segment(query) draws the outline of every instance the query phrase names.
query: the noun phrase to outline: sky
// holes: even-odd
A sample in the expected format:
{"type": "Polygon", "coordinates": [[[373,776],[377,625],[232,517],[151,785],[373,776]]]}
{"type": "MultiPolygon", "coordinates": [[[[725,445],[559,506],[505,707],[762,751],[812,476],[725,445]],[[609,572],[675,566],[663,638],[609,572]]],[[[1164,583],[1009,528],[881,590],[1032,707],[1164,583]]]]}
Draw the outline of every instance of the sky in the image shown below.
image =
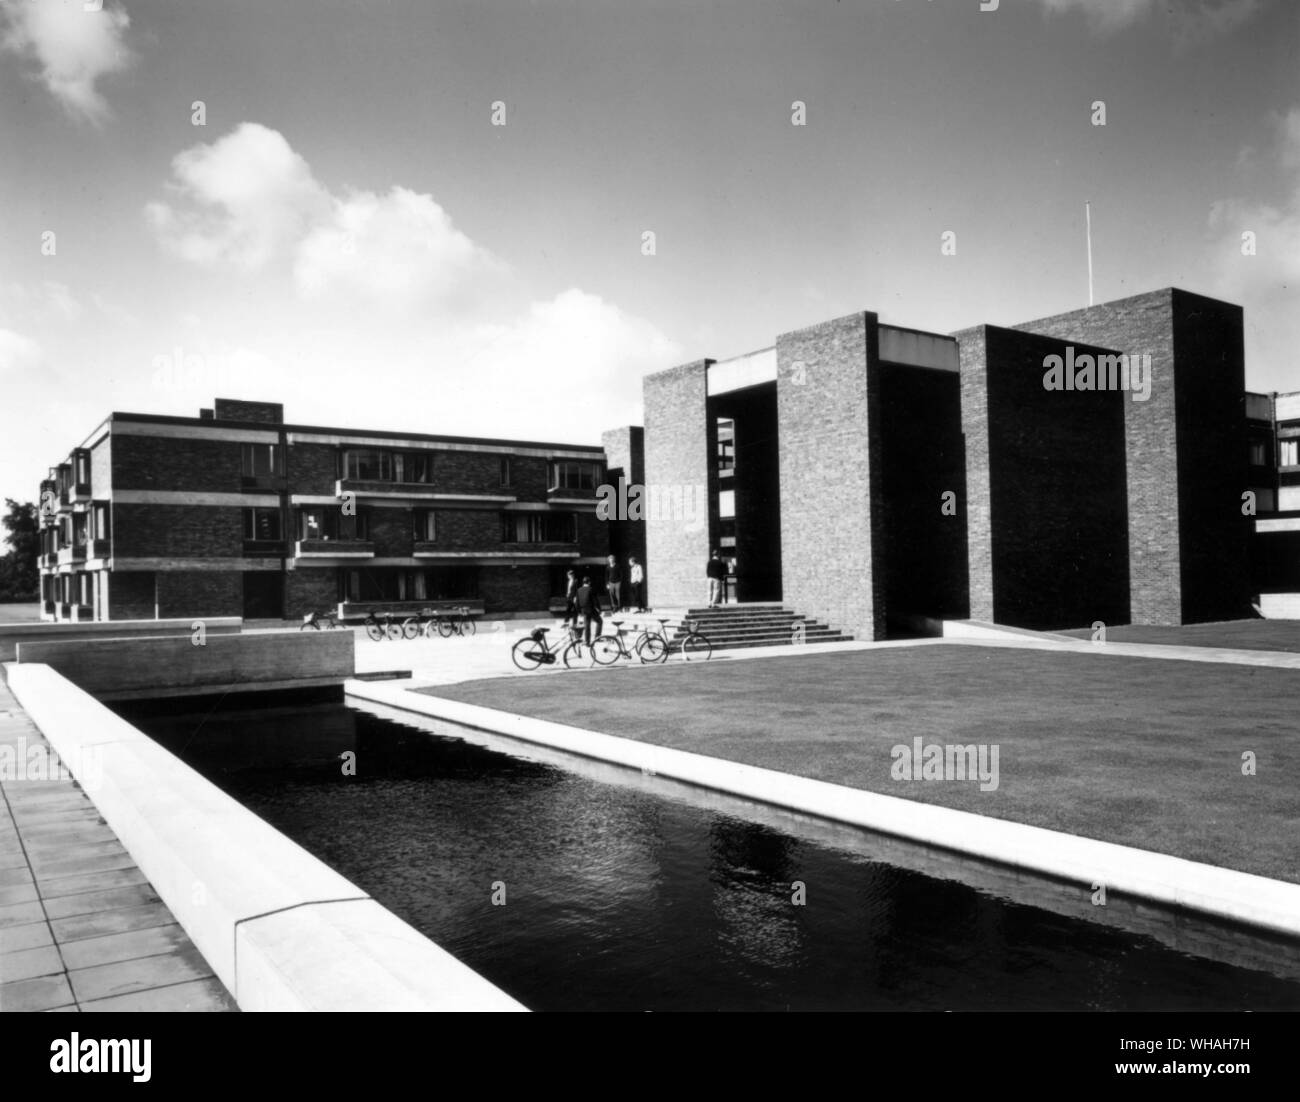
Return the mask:
{"type": "Polygon", "coordinates": [[[876,310],[883,322],[948,333],[980,322],[1009,325],[1088,304],[1084,201],[1091,202],[1096,302],[1172,285],[1244,306],[1248,387],[1300,391],[1300,6],[1292,0],[681,0],[515,0],[0,0],[0,496],[36,500],[39,480],[112,410],[191,416],[218,396],[282,402],[292,423],[593,443],[605,429],[640,421],[643,375],[702,357],[723,359],[772,344],[776,334],[860,310],[876,310]]]}

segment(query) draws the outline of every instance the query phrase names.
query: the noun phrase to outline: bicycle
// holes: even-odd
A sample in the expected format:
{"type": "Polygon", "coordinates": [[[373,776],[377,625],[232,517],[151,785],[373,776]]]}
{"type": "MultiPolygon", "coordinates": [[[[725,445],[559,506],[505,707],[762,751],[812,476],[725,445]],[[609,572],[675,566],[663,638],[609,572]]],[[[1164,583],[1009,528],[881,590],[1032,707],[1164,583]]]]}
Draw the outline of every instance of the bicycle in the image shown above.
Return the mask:
{"type": "Polygon", "coordinates": [[[336,614],[329,611],[318,612],[314,611],[305,615],[300,626],[300,632],[309,628],[314,630],[333,629],[340,627],[336,614]]]}
{"type": "Polygon", "coordinates": [[[474,636],[476,631],[475,621],[471,617],[471,611],[467,605],[450,610],[446,617],[439,616],[436,621],[439,634],[448,639],[452,634],[468,637],[474,636]]]}
{"type": "Polygon", "coordinates": [[[671,643],[666,636],[664,626],[667,620],[659,619],[660,628],[658,632],[647,632],[639,647],[656,656],[648,659],[643,656],[642,661],[666,661],[670,651],[674,649],[680,650],[685,661],[706,661],[711,657],[712,646],[706,635],[698,630],[697,621],[683,621],[684,635],[680,633],[671,643]]]}
{"type": "Polygon", "coordinates": [[[611,621],[615,629],[614,634],[604,633],[591,643],[593,661],[602,665],[611,665],[621,658],[633,659],[634,655],[647,664],[662,660],[667,655],[667,642],[661,636],[643,629],[630,649],[624,645],[625,632],[622,626],[623,621],[611,621]]]}
{"type": "Polygon", "coordinates": [[[403,629],[390,612],[381,612],[378,616],[372,611],[366,615],[364,624],[367,635],[374,641],[381,641],[385,638],[396,640],[401,639],[403,635],[403,629]]]}
{"type": "Polygon", "coordinates": [[[409,640],[413,640],[422,635],[432,638],[436,632],[439,621],[438,611],[431,609],[424,609],[418,613],[405,619],[401,624],[403,636],[409,640]]]}
{"type": "Polygon", "coordinates": [[[557,651],[567,670],[575,668],[581,658],[584,645],[579,629],[574,626],[569,628],[569,640],[562,648],[559,640],[553,648],[545,637],[550,630],[546,627],[537,627],[530,634],[513,645],[511,651],[512,660],[519,669],[527,672],[538,669],[543,665],[554,665],[557,660],[557,651]]]}

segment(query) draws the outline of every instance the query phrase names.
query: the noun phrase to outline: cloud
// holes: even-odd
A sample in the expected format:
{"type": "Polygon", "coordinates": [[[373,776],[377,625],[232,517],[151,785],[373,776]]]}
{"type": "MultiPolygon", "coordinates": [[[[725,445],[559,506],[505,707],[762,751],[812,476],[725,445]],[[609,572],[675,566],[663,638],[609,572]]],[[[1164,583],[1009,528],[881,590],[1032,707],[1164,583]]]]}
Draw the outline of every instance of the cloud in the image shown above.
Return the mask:
{"type": "Polygon", "coordinates": [[[1261,366],[1279,389],[1287,389],[1295,348],[1300,342],[1300,311],[1296,310],[1297,290],[1300,285],[1300,106],[1276,120],[1272,155],[1283,182],[1279,198],[1272,202],[1234,197],[1219,200],[1211,205],[1208,223],[1215,266],[1213,276],[1218,294],[1247,305],[1247,324],[1257,326],[1252,343],[1263,359],[1261,366]],[[1253,234],[1254,255],[1242,252],[1244,233],[1253,234]]]}
{"type": "Polygon", "coordinates": [[[396,186],[384,197],[365,191],[335,202],[331,217],[311,230],[297,247],[294,271],[296,285],[303,297],[316,298],[337,293],[400,309],[436,302],[444,306],[472,307],[472,298],[485,292],[481,284],[506,270],[502,264],[453,226],[449,214],[430,196],[396,186]]]}
{"type": "Polygon", "coordinates": [[[1073,10],[1083,12],[1091,32],[1101,36],[1117,33],[1137,24],[1158,10],[1167,18],[1176,46],[1187,47],[1228,33],[1249,20],[1261,9],[1263,0],[1180,0],[1176,4],[1162,3],[1157,0],[1040,0],[1050,15],[1063,15],[1073,10]]]}
{"type": "Polygon", "coordinates": [[[21,375],[34,371],[41,366],[44,358],[42,350],[35,341],[13,330],[0,328],[0,375],[16,374],[21,375]]]}
{"type": "Polygon", "coordinates": [[[98,10],[86,11],[84,0],[0,0],[0,48],[39,64],[41,81],[70,115],[99,125],[110,115],[108,104],[95,86],[101,78],[128,69],[134,58],[125,41],[130,21],[126,11],[105,5],[98,10]]]}
{"type": "Polygon", "coordinates": [[[146,218],[165,247],[186,260],[205,265],[228,263],[248,271],[261,268],[288,248],[294,247],[314,224],[327,217],[332,205],[329,195],[314,178],[307,163],[276,130],[247,121],[213,144],[200,144],[177,155],[172,162],[173,180],[168,184],[178,203],[152,202],[146,206],[146,218]]]}

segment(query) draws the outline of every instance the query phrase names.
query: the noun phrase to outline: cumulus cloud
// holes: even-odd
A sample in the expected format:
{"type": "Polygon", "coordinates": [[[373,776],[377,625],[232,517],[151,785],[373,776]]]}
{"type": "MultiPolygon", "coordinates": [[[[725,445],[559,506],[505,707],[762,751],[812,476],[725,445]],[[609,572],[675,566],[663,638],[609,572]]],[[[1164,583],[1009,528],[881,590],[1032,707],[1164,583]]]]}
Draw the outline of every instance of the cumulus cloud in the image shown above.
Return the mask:
{"type": "Polygon", "coordinates": [[[334,202],[330,217],[311,230],[297,247],[294,272],[297,287],[305,297],[314,298],[337,292],[401,309],[426,303],[469,306],[477,282],[504,271],[504,266],[455,227],[446,211],[430,196],[395,186],[386,196],[364,191],[334,202]]]}
{"type": "Polygon", "coordinates": [[[1252,18],[1262,8],[1262,0],[1182,0],[1177,4],[1162,3],[1157,0],[1041,0],[1048,13],[1059,16],[1076,9],[1084,15],[1091,30],[1098,35],[1109,35],[1126,29],[1144,20],[1153,12],[1161,12],[1168,24],[1176,45],[1185,47],[1228,33],[1252,18]]]}
{"type": "Polygon", "coordinates": [[[87,12],[84,0],[0,0],[0,47],[38,65],[40,80],[71,116],[99,124],[109,115],[108,105],[96,86],[99,79],[127,69],[134,60],[125,38],[131,20],[123,8],[104,6],[87,12]]]}
{"type": "Polygon", "coordinates": [[[245,270],[255,270],[298,243],[315,223],[327,216],[331,206],[329,194],[316,182],[306,161],[294,151],[278,131],[247,121],[214,143],[198,145],[177,155],[172,162],[173,177],[168,186],[176,203],[157,201],[146,205],[146,216],[164,246],[183,258],[199,264],[229,263],[245,270]]]}

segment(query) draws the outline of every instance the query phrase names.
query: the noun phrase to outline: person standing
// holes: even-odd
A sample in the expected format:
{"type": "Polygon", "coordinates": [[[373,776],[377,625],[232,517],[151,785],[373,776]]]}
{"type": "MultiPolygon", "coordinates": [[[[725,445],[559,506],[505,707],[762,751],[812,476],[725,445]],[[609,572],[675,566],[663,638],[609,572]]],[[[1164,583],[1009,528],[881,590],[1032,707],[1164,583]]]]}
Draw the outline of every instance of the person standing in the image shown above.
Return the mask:
{"type": "Polygon", "coordinates": [[[647,611],[644,605],[644,571],[642,566],[635,557],[629,557],[629,566],[630,601],[635,607],[634,612],[643,613],[647,611]]]}
{"type": "Polygon", "coordinates": [[[612,612],[617,613],[623,611],[621,588],[621,571],[615,556],[611,555],[607,558],[606,571],[606,586],[612,612]]]}
{"type": "Polygon", "coordinates": [[[727,573],[726,565],[720,557],[720,551],[714,550],[706,565],[706,576],[708,580],[708,600],[710,609],[722,605],[723,583],[727,573]]]}
{"type": "Polygon", "coordinates": [[[588,646],[600,635],[603,629],[603,620],[600,614],[595,588],[592,586],[590,577],[584,576],[575,596],[576,609],[583,615],[585,626],[585,640],[588,646]]]}
{"type": "Polygon", "coordinates": [[[578,616],[575,598],[578,587],[577,577],[573,569],[567,571],[566,580],[565,603],[565,613],[562,627],[568,627],[571,623],[576,627],[578,616]]]}

